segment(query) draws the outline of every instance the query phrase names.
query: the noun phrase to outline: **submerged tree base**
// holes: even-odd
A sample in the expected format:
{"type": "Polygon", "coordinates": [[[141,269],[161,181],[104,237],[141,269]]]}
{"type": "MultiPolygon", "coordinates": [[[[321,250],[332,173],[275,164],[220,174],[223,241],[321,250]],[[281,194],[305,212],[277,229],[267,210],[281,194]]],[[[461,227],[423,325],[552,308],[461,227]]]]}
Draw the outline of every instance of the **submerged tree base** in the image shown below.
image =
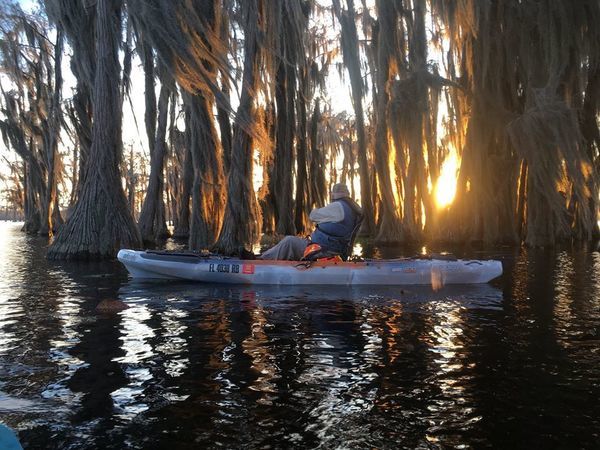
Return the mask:
{"type": "Polygon", "coordinates": [[[72,216],[62,228],[56,239],[48,249],[47,258],[55,260],[84,260],[88,261],[114,258],[121,248],[140,248],[142,244],[141,238],[131,215],[126,207],[124,194],[120,193],[123,198],[114,200],[109,198],[100,188],[99,183],[95,182],[88,188],[93,192],[83,193],[72,216]]]}

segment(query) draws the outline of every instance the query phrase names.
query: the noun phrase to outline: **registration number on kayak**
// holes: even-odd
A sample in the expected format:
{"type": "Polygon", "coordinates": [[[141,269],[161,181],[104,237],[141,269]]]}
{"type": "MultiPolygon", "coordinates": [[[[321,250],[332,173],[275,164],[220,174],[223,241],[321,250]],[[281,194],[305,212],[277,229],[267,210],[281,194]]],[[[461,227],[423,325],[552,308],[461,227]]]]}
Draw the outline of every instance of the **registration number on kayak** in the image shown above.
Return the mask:
{"type": "Polygon", "coordinates": [[[210,263],[209,266],[209,272],[216,273],[239,273],[240,271],[240,265],[238,264],[225,264],[221,263],[221,264],[210,263]]]}
{"type": "Polygon", "coordinates": [[[212,273],[233,273],[237,274],[241,272],[241,273],[246,274],[254,274],[255,268],[254,264],[245,264],[241,265],[241,271],[239,264],[230,264],[222,263],[218,264],[214,263],[210,263],[208,271],[212,273]]]}

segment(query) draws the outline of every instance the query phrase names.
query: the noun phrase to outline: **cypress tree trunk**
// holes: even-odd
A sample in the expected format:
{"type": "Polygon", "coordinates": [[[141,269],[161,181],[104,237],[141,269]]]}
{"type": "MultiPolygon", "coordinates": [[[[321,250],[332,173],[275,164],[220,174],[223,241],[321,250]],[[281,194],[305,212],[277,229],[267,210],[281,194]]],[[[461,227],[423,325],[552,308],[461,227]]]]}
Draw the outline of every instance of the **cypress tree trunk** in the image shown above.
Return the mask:
{"type": "Polygon", "coordinates": [[[168,107],[170,93],[170,89],[164,81],[160,91],[158,109],[158,126],[156,129],[156,134],[155,141],[152,147],[154,149],[151,155],[151,166],[148,186],[138,222],[139,227],[142,238],[145,242],[155,242],[166,234],[166,228],[164,214],[163,185],[164,185],[163,174],[164,163],[166,155],[166,134],[168,107]]]}
{"type": "Polygon", "coordinates": [[[311,150],[310,165],[310,193],[309,204],[310,208],[319,207],[324,207],[327,196],[327,189],[324,171],[325,165],[325,160],[323,152],[319,147],[318,142],[318,125],[321,119],[320,106],[319,100],[317,98],[310,123],[310,146],[311,150]]]}
{"type": "Polygon", "coordinates": [[[184,161],[182,170],[183,172],[181,183],[181,193],[179,199],[177,214],[177,225],[174,231],[174,238],[186,239],[189,237],[190,229],[190,197],[192,186],[194,179],[194,171],[190,146],[187,138],[188,132],[186,129],[186,140],[184,161]]]}
{"type": "MultiPolygon", "coordinates": [[[[218,104],[217,110],[219,127],[223,156],[223,161],[224,173],[227,174],[229,170],[231,158],[232,136],[231,125],[228,111],[218,104]]],[[[228,84],[225,80],[222,84],[223,95],[229,100],[229,88],[228,84]]]]}
{"type": "Polygon", "coordinates": [[[136,212],[135,192],[136,190],[136,179],[137,177],[134,172],[134,161],[133,146],[130,145],[129,149],[129,153],[127,161],[126,176],[126,194],[129,208],[135,218],[136,212]]]}
{"type": "MultiPolygon", "coordinates": [[[[218,120],[223,157],[224,174],[228,175],[231,159],[232,133],[229,112],[219,102],[217,105],[217,110],[218,120]]],[[[219,25],[221,40],[229,46],[230,45],[229,32],[229,21],[227,15],[223,15],[222,20],[220,20],[219,25]]],[[[224,71],[220,71],[221,75],[221,89],[224,97],[229,104],[230,95],[229,74],[224,71]]]]}
{"type": "MultiPolygon", "coordinates": [[[[428,75],[427,62],[427,42],[425,24],[425,4],[421,2],[414,2],[413,15],[413,27],[410,39],[410,48],[409,57],[416,82],[417,88],[414,94],[417,104],[415,111],[417,115],[410,148],[411,164],[414,160],[414,170],[412,174],[414,178],[414,190],[416,198],[414,205],[413,221],[415,225],[411,238],[413,242],[421,241],[423,230],[423,212],[430,223],[434,219],[431,199],[427,187],[427,169],[424,157],[426,147],[431,153],[431,149],[425,142],[425,126],[429,118],[430,111],[429,104],[429,90],[427,82],[428,75]]],[[[429,164],[434,165],[436,161],[430,160],[429,164]]]]}
{"type": "Polygon", "coordinates": [[[391,166],[389,159],[390,153],[387,121],[386,119],[389,96],[386,88],[390,75],[390,61],[395,45],[395,30],[397,19],[397,12],[395,6],[390,2],[383,0],[376,0],[379,24],[377,57],[378,59],[376,121],[375,142],[375,162],[379,184],[380,194],[382,198],[382,208],[378,232],[376,240],[383,242],[391,242],[400,241],[402,237],[400,219],[397,212],[396,202],[394,197],[390,170],[391,166]]]}
{"type": "Polygon", "coordinates": [[[296,222],[300,228],[304,228],[303,218],[306,190],[304,186],[306,175],[306,146],[305,142],[306,126],[305,107],[302,103],[308,96],[308,83],[312,80],[301,73],[301,68],[306,67],[305,60],[306,51],[303,36],[306,32],[309,10],[304,2],[297,0],[291,0],[286,2],[274,2],[277,8],[274,14],[276,25],[269,27],[269,33],[277,39],[277,61],[275,77],[275,93],[277,110],[276,123],[276,143],[274,160],[273,183],[276,191],[275,199],[276,230],[279,234],[292,235],[298,232],[296,222]],[[296,210],[294,211],[293,185],[294,157],[294,148],[295,140],[300,153],[297,159],[298,164],[296,194],[296,210]],[[300,116],[300,131],[296,125],[296,112],[297,106],[300,116]],[[297,87],[299,80],[301,85],[297,87]]]}
{"type": "Polygon", "coordinates": [[[58,140],[61,128],[62,114],[60,102],[61,102],[62,81],[62,70],[63,34],[60,28],[57,31],[56,42],[54,56],[55,66],[54,89],[49,112],[46,149],[47,155],[47,187],[43,205],[42,218],[39,235],[52,235],[62,224],[62,220],[58,203],[58,199],[56,169],[56,162],[58,151],[58,140]]]}
{"type": "Polygon", "coordinates": [[[143,62],[145,78],[145,123],[149,149],[151,165],[148,187],[141,210],[138,223],[142,237],[145,242],[152,243],[162,238],[169,236],[165,215],[165,207],[163,195],[164,189],[164,176],[163,171],[166,152],[166,134],[169,98],[172,89],[170,77],[164,69],[160,71],[161,87],[158,108],[158,117],[155,90],[155,72],[154,55],[151,47],[145,41],[142,45],[143,62]]]}
{"type": "Polygon", "coordinates": [[[68,112],[75,129],[79,146],[78,159],[78,173],[74,188],[73,202],[77,202],[80,193],[88,162],[92,138],[92,92],[84,82],[77,79],[76,88],[76,92],[73,98],[73,108],[68,112]]]}
{"type": "MultiPolygon", "coordinates": [[[[261,230],[264,234],[271,235],[275,235],[275,190],[273,182],[273,151],[268,151],[262,159],[263,169],[263,182],[259,194],[259,203],[261,208],[262,218],[262,226],[261,230]]],[[[276,115],[274,103],[272,100],[266,107],[264,120],[270,142],[275,142],[276,130],[276,115]]]]}
{"type": "Polygon", "coordinates": [[[295,228],[297,233],[305,233],[307,230],[307,224],[308,220],[306,208],[308,196],[307,161],[307,115],[306,111],[307,83],[307,78],[304,73],[300,78],[301,88],[301,94],[298,98],[299,120],[297,138],[297,160],[296,183],[295,214],[295,228]]]}
{"type": "Polygon", "coordinates": [[[243,3],[244,25],[245,36],[244,45],[244,61],[243,82],[239,108],[237,112],[232,145],[232,157],[228,180],[228,195],[224,221],[219,238],[214,249],[225,254],[230,254],[236,251],[239,245],[252,244],[257,241],[260,231],[260,210],[257,203],[253,186],[253,138],[243,125],[249,123],[254,115],[254,97],[257,92],[259,53],[257,38],[259,19],[258,0],[248,0],[243,3]]]}
{"type": "Polygon", "coordinates": [[[367,235],[372,235],[375,231],[375,220],[367,154],[367,145],[362,101],[363,97],[363,84],[360,63],[359,45],[355,20],[354,0],[347,0],[348,10],[342,11],[338,0],[334,1],[335,10],[341,25],[342,33],[341,37],[344,63],[348,71],[350,78],[352,97],[352,102],[355,114],[358,151],[358,158],[361,187],[361,204],[364,214],[364,218],[361,233],[367,235]]]}
{"type": "Polygon", "coordinates": [[[29,234],[36,234],[39,230],[43,219],[42,212],[42,200],[45,194],[43,187],[43,181],[42,170],[38,161],[32,155],[26,159],[26,174],[24,186],[25,192],[25,222],[22,230],[29,234]]]}
{"type": "Polygon", "coordinates": [[[181,134],[176,127],[176,118],[178,95],[176,89],[171,95],[171,107],[169,111],[169,128],[167,150],[167,158],[165,174],[165,191],[167,195],[167,221],[175,231],[179,226],[178,220],[179,218],[177,212],[179,207],[181,188],[181,160],[182,160],[179,147],[177,143],[181,134]]]}
{"type": "Polygon", "coordinates": [[[142,43],[142,59],[144,72],[145,94],[145,108],[144,117],[150,157],[153,159],[155,147],[157,119],[157,108],[155,88],[155,76],[154,57],[152,47],[144,41],[142,43]]]}
{"type": "Polygon", "coordinates": [[[222,168],[222,158],[215,123],[211,112],[213,107],[203,95],[184,94],[184,100],[186,107],[186,114],[190,116],[191,136],[191,151],[194,174],[192,192],[192,205],[189,242],[190,249],[197,250],[207,248],[215,242],[222,224],[224,200],[224,180],[222,168]]]}
{"type": "Polygon", "coordinates": [[[119,91],[119,75],[120,67],[118,52],[121,27],[120,18],[121,0],[97,0],[96,6],[97,18],[96,48],[97,58],[96,73],[94,85],[94,104],[95,118],[92,133],[92,143],[88,165],[82,184],[81,194],[72,215],[48,250],[48,259],[101,259],[114,257],[121,247],[141,247],[141,238],[128,206],[122,187],[119,170],[119,164],[121,157],[121,126],[122,106],[119,91]]]}
{"type": "Polygon", "coordinates": [[[77,140],[74,145],[72,155],[71,185],[71,191],[68,206],[69,211],[75,203],[77,197],[76,195],[78,183],[79,167],[79,157],[80,153],[79,148],[79,141],[77,140]]]}
{"type": "Polygon", "coordinates": [[[277,118],[276,145],[274,159],[273,183],[276,194],[273,198],[275,205],[276,233],[284,235],[294,235],[296,231],[294,226],[293,211],[292,178],[293,147],[293,140],[295,133],[295,116],[294,105],[295,79],[292,68],[288,67],[287,58],[279,62],[276,78],[276,94],[277,118]]]}

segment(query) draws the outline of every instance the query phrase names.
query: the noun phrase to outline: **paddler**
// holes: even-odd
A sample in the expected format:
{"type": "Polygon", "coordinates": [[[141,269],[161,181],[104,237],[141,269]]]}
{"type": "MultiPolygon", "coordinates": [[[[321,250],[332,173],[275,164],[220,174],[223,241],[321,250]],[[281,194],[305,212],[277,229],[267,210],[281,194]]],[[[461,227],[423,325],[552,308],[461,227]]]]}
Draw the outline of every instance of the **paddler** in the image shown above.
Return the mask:
{"type": "Polygon", "coordinates": [[[347,259],[351,250],[350,246],[363,218],[362,208],[351,198],[347,185],[343,183],[338,183],[333,186],[330,197],[331,202],[324,207],[313,209],[308,218],[317,225],[310,237],[306,238],[295,236],[286,236],[276,245],[259,256],[260,259],[269,260],[300,260],[310,244],[318,244],[323,253],[339,254],[343,259],[347,259]]]}

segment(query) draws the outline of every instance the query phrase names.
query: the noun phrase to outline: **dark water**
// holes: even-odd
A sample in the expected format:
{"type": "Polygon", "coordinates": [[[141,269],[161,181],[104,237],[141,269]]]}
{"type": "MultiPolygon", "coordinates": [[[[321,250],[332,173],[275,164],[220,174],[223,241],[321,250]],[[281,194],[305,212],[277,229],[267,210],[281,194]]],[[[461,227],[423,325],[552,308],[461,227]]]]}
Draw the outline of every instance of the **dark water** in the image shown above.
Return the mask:
{"type": "Polygon", "coordinates": [[[509,251],[477,255],[503,258],[506,276],[492,285],[450,288],[435,293],[429,288],[233,288],[178,284],[142,285],[129,282],[125,271],[117,264],[60,264],[46,261],[44,241],[18,233],[18,225],[0,223],[0,421],[17,431],[24,448],[449,448],[598,448],[600,429],[600,253],[587,251],[509,251]],[[120,300],[130,307],[118,313],[99,314],[95,307],[103,299],[120,300]]]}

